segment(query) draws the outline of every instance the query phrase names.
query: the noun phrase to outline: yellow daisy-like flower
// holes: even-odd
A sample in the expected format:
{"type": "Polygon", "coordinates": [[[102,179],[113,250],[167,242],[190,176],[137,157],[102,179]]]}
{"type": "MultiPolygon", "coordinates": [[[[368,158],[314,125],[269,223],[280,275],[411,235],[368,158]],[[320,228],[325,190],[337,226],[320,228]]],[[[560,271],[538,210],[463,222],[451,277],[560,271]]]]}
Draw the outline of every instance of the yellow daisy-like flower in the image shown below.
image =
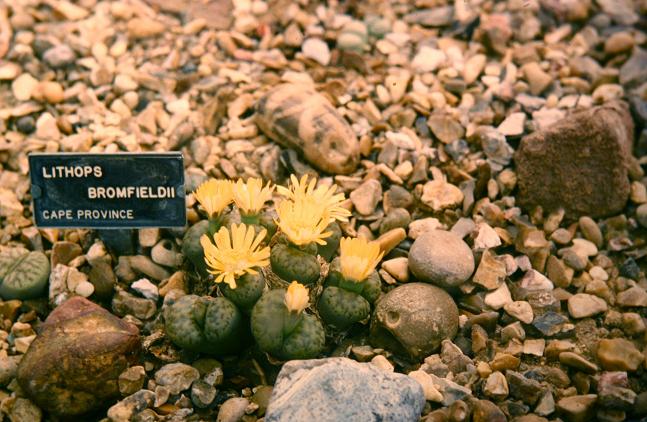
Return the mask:
{"type": "Polygon", "coordinates": [[[282,186],[277,187],[278,193],[296,202],[301,199],[310,201],[323,208],[330,215],[331,219],[346,222],[351,215],[350,211],[342,207],[341,204],[345,199],[344,193],[335,193],[337,190],[337,186],[333,185],[329,187],[323,186],[316,186],[317,182],[316,177],[309,180],[307,175],[302,176],[300,181],[294,174],[289,177],[291,182],[289,189],[282,186]]]}
{"type": "Polygon", "coordinates": [[[308,288],[294,280],[288,287],[287,291],[285,295],[284,302],[289,311],[299,313],[303,311],[308,306],[309,300],[308,288]]]}
{"type": "Polygon", "coordinates": [[[256,267],[263,267],[269,265],[270,247],[259,248],[260,244],[266,235],[266,230],[262,229],[257,236],[253,227],[242,224],[231,226],[231,234],[229,228],[223,227],[214,235],[215,246],[209,239],[207,235],[203,235],[200,240],[205,256],[205,261],[210,268],[209,272],[216,276],[216,283],[226,282],[232,289],[236,288],[236,278],[246,273],[257,274],[256,267]]]}
{"type": "Polygon", "coordinates": [[[197,200],[202,206],[208,214],[210,218],[218,215],[233,201],[233,182],[227,180],[215,179],[211,179],[201,184],[196,190],[194,195],[197,200]]]}
{"type": "Polygon", "coordinates": [[[249,178],[246,183],[241,179],[238,180],[233,187],[233,199],[236,205],[244,214],[251,215],[255,215],[259,213],[266,202],[272,198],[272,193],[275,187],[270,185],[269,181],[264,188],[261,178],[249,178]]]}
{"type": "Polygon", "coordinates": [[[359,282],[366,280],[371,273],[382,258],[383,254],[378,243],[368,241],[363,238],[342,238],[340,242],[340,261],[342,275],[347,279],[359,282]]]}
{"type": "Polygon", "coordinates": [[[276,209],[279,220],[275,220],[280,229],[288,238],[293,243],[297,245],[305,245],[314,242],[321,245],[326,245],[325,238],[330,236],[332,232],[324,232],[331,220],[325,209],[309,201],[301,200],[297,201],[285,200],[280,203],[276,209]]]}

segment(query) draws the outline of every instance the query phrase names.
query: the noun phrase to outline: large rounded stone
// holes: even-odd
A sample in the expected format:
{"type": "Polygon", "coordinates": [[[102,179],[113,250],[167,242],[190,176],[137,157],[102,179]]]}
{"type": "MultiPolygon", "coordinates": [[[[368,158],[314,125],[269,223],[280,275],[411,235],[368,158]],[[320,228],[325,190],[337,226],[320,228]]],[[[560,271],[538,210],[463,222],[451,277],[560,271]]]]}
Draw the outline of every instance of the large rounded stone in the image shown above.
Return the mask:
{"type": "Polygon", "coordinates": [[[443,287],[453,287],[464,283],[473,273],[475,264],[471,249],[459,236],[452,232],[440,230],[434,230],[423,234],[416,239],[411,247],[409,255],[409,267],[411,271],[419,280],[433,283],[443,287]]]}
{"type": "Polygon", "coordinates": [[[75,297],[65,302],[52,312],[42,326],[40,333],[33,342],[18,367],[17,380],[24,391],[42,408],[56,415],[67,416],[81,415],[105,405],[108,400],[119,397],[118,379],[120,374],[136,360],[140,347],[139,330],[133,325],[123,321],[97,305],[81,297],[75,297]]]}
{"type": "Polygon", "coordinates": [[[398,287],[381,297],[378,301],[372,318],[370,332],[370,341],[376,347],[381,347],[396,353],[416,359],[424,358],[437,350],[444,339],[450,339],[454,337],[458,329],[458,309],[451,296],[441,289],[432,285],[424,283],[410,283],[398,287]]]}

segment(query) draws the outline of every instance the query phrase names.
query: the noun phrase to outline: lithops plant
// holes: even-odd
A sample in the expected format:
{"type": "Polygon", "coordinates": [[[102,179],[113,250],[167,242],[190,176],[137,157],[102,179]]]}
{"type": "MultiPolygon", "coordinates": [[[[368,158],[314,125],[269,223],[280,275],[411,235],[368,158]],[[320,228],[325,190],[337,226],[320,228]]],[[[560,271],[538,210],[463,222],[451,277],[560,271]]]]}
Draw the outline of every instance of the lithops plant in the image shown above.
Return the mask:
{"type": "Polygon", "coordinates": [[[49,260],[44,253],[37,251],[30,252],[23,248],[11,248],[0,253],[0,297],[4,300],[19,299],[23,300],[36,298],[42,295],[46,289],[50,273],[50,265],[49,260]]]}
{"type": "Polygon", "coordinates": [[[205,233],[200,239],[205,255],[205,261],[208,267],[207,271],[215,276],[215,283],[221,283],[221,292],[244,311],[249,312],[256,302],[261,296],[265,288],[265,282],[259,268],[269,265],[270,247],[261,247],[261,243],[266,236],[266,229],[261,228],[258,234],[254,227],[243,224],[233,224],[231,228],[223,227],[213,236],[214,244],[205,233]]]}
{"type": "Polygon", "coordinates": [[[277,223],[281,231],[281,235],[272,249],[270,259],[273,272],[286,281],[296,280],[304,284],[312,284],[320,278],[320,265],[317,259],[318,247],[326,245],[327,239],[333,235],[333,231],[328,229],[335,220],[346,221],[351,213],[340,205],[344,200],[344,193],[336,193],[337,186],[316,186],[318,181],[314,178],[308,180],[308,176],[303,176],[300,181],[292,175],[290,189],[278,186],[277,191],[286,198],[278,204],[277,209],[278,218],[277,223]]]}
{"type": "Polygon", "coordinates": [[[193,265],[200,276],[204,277],[208,276],[204,253],[200,240],[202,236],[208,233],[209,229],[209,221],[205,220],[202,220],[190,227],[186,232],[183,238],[182,247],[182,252],[184,256],[188,258],[193,265]]]}
{"type": "Polygon", "coordinates": [[[224,297],[218,297],[187,295],[182,297],[164,310],[164,317],[166,334],[173,343],[182,348],[198,352],[217,355],[225,355],[235,353],[247,345],[249,337],[248,329],[245,317],[232,301],[224,297]]]}
{"type": "Polygon", "coordinates": [[[260,349],[279,360],[308,359],[317,357],[323,350],[325,343],[325,335],[324,328],[316,317],[304,312],[309,300],[308,289],[300,283],[294,282],[289,285],[288,289],[277,289],[266,292],[252,309],[251,320],[252,333],[260,349]]]}
{"type": "Polygon", "coordinates": [[[369,242],[362,238],[342,238],[340,245],[340,257],[335,259],[332,264],[322,293],[317,304],[319,314],[325,323],[337,329],[343,330],[358,322],[368,320],[372,305],[377,299],[381,293],[379,276],[374,269],[381,259],[383,255],[377,242],[369,242]]]}
{"type": "Polygon", "coordinates": [[[272,199],[272,194],[275,188],[268,182],[264,187],[261,178],[250,178],[245,182],[240,178],[233,186],[233,200],[240,213],[242,222],[246,224],[255,226],[258,232],[262,228],[267,229],[267,240],[274,235],[277,227],[272,218],[267,212],[262,210],[266,202],[272,199]]]}
{"type": "Polygon", "coordinates": [[[305,85],[283,84],[272,89],[259,99],[256,109],[256,124],[271,139],[289,148],[299,151],[309,162],[322,171],[335,174],[349,174],[355,170],[359,161],[359,145],[356,135],[351,127],[324,96],[305,85]]]}

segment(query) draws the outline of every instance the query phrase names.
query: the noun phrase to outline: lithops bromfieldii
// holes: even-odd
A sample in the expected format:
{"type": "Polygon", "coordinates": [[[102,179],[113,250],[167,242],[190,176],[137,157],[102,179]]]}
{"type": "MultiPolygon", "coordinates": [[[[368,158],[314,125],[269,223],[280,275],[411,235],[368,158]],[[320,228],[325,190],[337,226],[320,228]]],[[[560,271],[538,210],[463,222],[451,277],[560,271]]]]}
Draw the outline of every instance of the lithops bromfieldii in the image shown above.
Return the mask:
{"type": "Polygon", "coordinates": [[[297,150],[313,165],[324,172],[338,174],[348,174],[356,169],[359,159],[359,144],[354,131],[328,100],[308,86],[293,84],[282,84],[270,90],[258,101],[256,108],[256,124],[270,138],[282,145],[297,150]]]}

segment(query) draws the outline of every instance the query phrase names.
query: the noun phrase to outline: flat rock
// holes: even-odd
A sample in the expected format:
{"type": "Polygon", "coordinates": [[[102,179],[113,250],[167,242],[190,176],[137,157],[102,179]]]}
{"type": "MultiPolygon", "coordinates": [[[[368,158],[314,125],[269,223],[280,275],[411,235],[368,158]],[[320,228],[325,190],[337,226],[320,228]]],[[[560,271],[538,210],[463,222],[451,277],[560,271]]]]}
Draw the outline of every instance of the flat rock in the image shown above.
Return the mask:
{"type": "Polygon", "coordinates": [[[459,236],[452,232],[440,230],[435,230],[421,234],[416,240],[411,247],[409,255],[409,267],[411,271],[419,280],[433,283],[443,287],[453,287],[462,284],[470,277],[474,270],[474,259],[471,249],[459,236]]]}
{"type": "Polygon", "coordinates": [[[376,207],[382,196],[382,188],[380,182],[375,179],[369,179],[364,182],[356,189],[350,193],[349,197],[355,209],[362,215],[370,215],[374,212],[376,207]]]}
{"type": "Polygon", "coordinates": [[[593,416],[595,402],[597,401],[597,395],[593,394],[588,394],[586,395],[579,395],[567,397],[560,399],[557,404],[557,409],[560,415],[568,422],[584,422],[590,420],[593,416]]]}
{"type": "Polygon", "coordinates": [[[515,155],[519,189],[519,202],[526,207],[540,205],[548,212],[564,207],[570,217],[585,215],[596,217],[612,215],[622,210],[629,196],[630,190],[627,167],[630,159],[633,140],[633,123],[625,103],[617,102],[574,113],[549,127],[524,137],[515,155]]]}
{"type": "Polygon", "coordinates": [[[631,341],[620,338],[604,339],[598,343],[597,357],[603,369],[614,371],[636,371],[640,365],[644,362],[645,358],[643,354],[637,349],[631,341]]]}
{"type": "Polygon", "coordinates": [[[579,319],[589,317],[607,311],[608,307],[606,302],[602,299],[596,296],[584,293],[579,293],[572,296],[568,299],[568,310],[571,317],[579,319]]]}
{"type": "Polygon", "coordinates": [[[376,347],[382,347],[400,354],[418,359],[425,357],[437,350],[443,340],[453,338],[458,328],[458,310],[452,298],[443,290],[435,286],[424,283],[409,283],[395,288],[378,300],[371,322],[370,335],[371,343],[376,347]]]}
{"type": "Polygon", "coordinates": [[[56,415],[69,416],[81,415],[102,406],[112,399],[119,397],[118,376],[129,366],[134,363],[140,347],[139,332],[135,326],[116,317],[97,305],[81,297],[75,297],[68,300],[54,310],[42,325],[40,333],[32,343],[19,365],[17,379],[22,389],[42,408],[56,415]]]}
{"type": "Polygon", "coordinates": [[[308,421],[329,422],[360,420],[385,420],[417,422],[426,401],[420,383],[405,375],[384,371],[369,363],[359,363],[349,359],[337,357],[324,359],[289,361],[282,367],[275,384],[265,418],[265,422],[294,421],[308,421]]]}
{"type": "Polygon", "coordinates": [[[327,173],[348,174],[355,170],[359,161],[359,143],[354,131],[350,126],[325,97],[308,87],[294,84],[283,84],[272,89],[259,100],[256,106],[256,124],[269,138],[286,147],[294,149],[301,153],[310,164],[327,173]]]}

